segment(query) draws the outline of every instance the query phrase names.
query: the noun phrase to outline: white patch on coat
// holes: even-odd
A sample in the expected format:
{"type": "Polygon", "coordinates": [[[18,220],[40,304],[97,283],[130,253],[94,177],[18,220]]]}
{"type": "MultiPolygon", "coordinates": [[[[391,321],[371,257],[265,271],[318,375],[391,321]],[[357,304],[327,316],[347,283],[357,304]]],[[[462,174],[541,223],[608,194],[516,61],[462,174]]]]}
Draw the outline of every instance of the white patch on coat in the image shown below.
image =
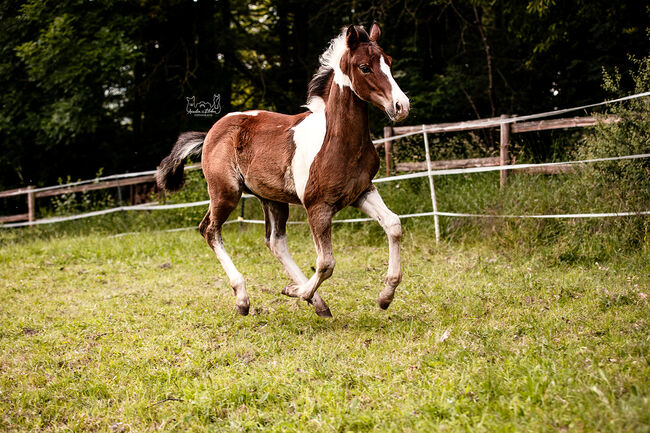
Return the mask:
{"type": "Polygon", "coordinates": [[[309,176],[310,168],[324,141],[326,130],[326,121],[324,109],[310,114],[301,122],[291,129],[294,131],[293,138],[296,148],[291,164],[296,193],[301,201],[304,202],[304,194],[309,176]]]}
{"type": "Polygon", "coordinates": [[[400,88],[394,79],[391,72],[390,68],[387,64],[383,55],[380,58],[380,69],[387,77],[391,86],[391,91],[392,105],[391,109],[395,109],[396,102],[398,103],[405,109],[409,110],[409,99],[400,88]]]}
{"type": "Polygon", "coordinates": [[[238,112],[231,112],[225,115],[224,117],[238,115],[257,116],[260,112],[262,110],[249,110],[251,111],[242,112],[236,111],[238,112]]]}
{"type": "MultiPolygon", "coordinates": [[[[334,73],[333,81],[340,87],[348,86],[354,91],[350,78],[340,69],[340,63],[343,56],[348,49],[347,44],[346,30],[331,40],[328,47],[319,58],[320,66],[315,76],[323,76],[329,74],[333,69],[334,73]]],[[[310,111],[315,112],[319,110],[320,102],[316,99],[323,99],[315,96],[308,99],[306,106],[310,111]]]]}
{"type": "Polygon", "coordinates": [[[331,40],[328,49],[321,55],[319,59],[321,66],[319,73],[322,69],[327,70],[334,69],[334,82],[341,87],[347,86],[352,88],[352,84],[350,78],[341,70],[340,65],[341,60],[346,51],[348,50],[346,32],[345,30],[335,38],[331,40]]]}
{"type": "Polygon", "coordinates": [[[321,111],[324,111],[325,107],[325,103],[323,99],[318,96],[314,96],[309,99],[309,103],[304,106],[311,111],[313,113],[321,111]]]}

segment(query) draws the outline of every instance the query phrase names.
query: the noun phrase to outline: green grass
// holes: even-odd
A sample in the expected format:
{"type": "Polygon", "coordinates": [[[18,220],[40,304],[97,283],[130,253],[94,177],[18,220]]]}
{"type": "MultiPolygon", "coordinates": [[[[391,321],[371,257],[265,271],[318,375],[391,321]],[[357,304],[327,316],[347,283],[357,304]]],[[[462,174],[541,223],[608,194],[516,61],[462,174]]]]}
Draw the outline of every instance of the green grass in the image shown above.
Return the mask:
{"type": "MultiPolygon", "coordinates": [[[[224,237],[232,258],[246,277],[252,304],[249,317],[236,316],[232,291],[212,252],[196,232],[142,233],[114,238],[101,234],[28,237],[4,232],[0,246],[0,431],[212,431],[343,432],[352,431],[539,432],[547,431],[650,432],[650,386],[649,323],[650,264],[647,248],[626,251],[600,262],[563,260],[556,247],[504,248],[501,242],[461,240],[435,245],[427,223],[410,221],[405,226],[403,263],[404,279],[388,312],[375,306],[387,262],[387,242],[373,224],[356,224],[354,229],[336,226],[334,243],[337,268],[321,290],[335,317],[331,321],[318,318],[306,304],[278,294],[288,279],[262,242],[262,227],[227,226],[224,237]]],[[[307,227],[291,226],[290,245],[298,264],[306,271],[316,261],[307,227]]]]}

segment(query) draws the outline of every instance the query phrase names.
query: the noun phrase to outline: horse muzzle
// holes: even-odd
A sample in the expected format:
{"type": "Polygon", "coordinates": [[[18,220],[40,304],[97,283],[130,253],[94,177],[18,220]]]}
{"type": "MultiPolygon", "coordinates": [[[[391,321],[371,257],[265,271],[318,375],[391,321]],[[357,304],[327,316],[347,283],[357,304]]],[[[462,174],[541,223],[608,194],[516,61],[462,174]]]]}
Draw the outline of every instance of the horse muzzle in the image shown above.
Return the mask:
{"type": "Polygon", "coordinates": [[[392,105],[385,109],[385,111],[389,118],[393,121],[398,122],[405,119],[408,115],[410,111],[410,103],[408,98],[404,95],[405,96],[401,98],[397,98],[393,101],[392,105]]]}

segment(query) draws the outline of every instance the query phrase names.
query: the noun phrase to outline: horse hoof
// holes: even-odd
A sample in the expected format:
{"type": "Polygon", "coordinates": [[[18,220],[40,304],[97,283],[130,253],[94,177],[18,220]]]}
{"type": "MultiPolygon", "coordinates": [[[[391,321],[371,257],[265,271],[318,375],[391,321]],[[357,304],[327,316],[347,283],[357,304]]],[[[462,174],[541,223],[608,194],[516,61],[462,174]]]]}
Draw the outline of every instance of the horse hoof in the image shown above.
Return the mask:
{"type": "Polygon", "coordinates": [[[326,309],[319,310],[315,310],[316,314],[320,317],[327,318],[331,318],[333,317],[331,312],[329,308],[324,308],[326,309]]]}
{"type": "Polygon", "coordinates": [[[237,313],[243,316],[247,316],[249,313],[249,305],[239,306],[241,305],[236,305],[237,313]]]}
{"type": "Polygon", "coordinates": [[[390,305],[392,300],[390,299],[385,299],[379,298],[378,300],[378,304],[381,309],[386,310],[390,305]]]}
{"type": "Polygon", "coordinates": [[[296,284],[295,283],[291,283],[289,284],[283,288],[281,293],[286,296],[293,297],[297,297],[296,293],[298,288],[296,284]]]}

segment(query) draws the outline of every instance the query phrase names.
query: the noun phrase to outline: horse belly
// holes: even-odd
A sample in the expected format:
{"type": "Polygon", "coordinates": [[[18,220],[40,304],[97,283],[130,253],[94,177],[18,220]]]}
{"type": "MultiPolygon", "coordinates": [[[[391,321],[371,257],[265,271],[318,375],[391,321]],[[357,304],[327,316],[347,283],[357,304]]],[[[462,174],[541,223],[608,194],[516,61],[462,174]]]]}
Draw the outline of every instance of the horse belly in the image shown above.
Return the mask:
{"type": "Polygon", "coordinates": [[[301,203],[296,192],[291,163],[294,149],[288,136],[288,125],[280,124],[265,125],[256,130],[254,134],[248,134],[248,139],[240,140],[237,150],[239,167],[242,174],[245,186],[254,195],[267,199],[276,201],[297,204],[301,203]]]}
{"type": "Polygon", "coordinates": [[[267,157],[261,156],[254,158],[242,173],[245,186],[251,193],[259,197],[275,201],[295,204],[299,204],[300,201],[296,193],[290,164],[285,164],[269,155],[267,157]]]}

